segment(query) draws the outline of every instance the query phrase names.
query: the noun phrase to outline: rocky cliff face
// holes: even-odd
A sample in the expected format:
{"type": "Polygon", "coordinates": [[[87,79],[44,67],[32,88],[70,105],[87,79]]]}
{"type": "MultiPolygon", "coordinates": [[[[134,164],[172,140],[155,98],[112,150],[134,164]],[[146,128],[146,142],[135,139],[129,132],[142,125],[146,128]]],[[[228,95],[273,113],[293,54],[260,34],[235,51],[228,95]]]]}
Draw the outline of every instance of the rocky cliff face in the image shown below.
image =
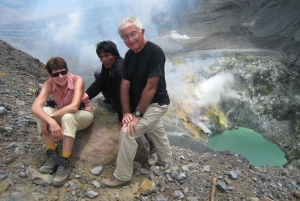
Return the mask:
{"type": "Polygon", "coordinates": [[[300,3],[296,0],[283,1],[281,0],[274,0],[270,1],[260,0],[253,1],[247,0],[216,0],[212,1],[206,0],[197,0],[187,2],[175,1],[178,3],[172,4],[172,11],[155,16],[153,20],[159,26],[159,30],[167,31],[176,30],[179,34],[186,35],[199,41],[186,42],[181,51],[233,48],[252,48],[269,49],[277,51],[286,56],[288,56],[292,63],[299,65],[299,52],[298,47],[300,39],[300,15],[298,10],[300,3]]]}
{"type": "MultiPolygon", "coordinates": [[[[232,97],[227,96],[225,91],[217,105],[201,107],[193,106],[195,110],[202,110],[201,114],[207,116],[210,121],[203,121],[213,134],[218,133],[225,129],[241,126],[249,128],[262,133],[265,138],[279,145],[286,153],[290,161],[299,158],[298,138],[299,130],[299,98],[300,92],[298,88],[299,84],[300,48],[300,14],[298,9],[300,5],[300,1],[283,1],[279,0],[269,1],[250,1],[246,0],[238,1],[231,0],[217,1],[210,1],[203,0],[183,3],[179,1],[171,7],[174,12],[164,13],[152,18],[165,35],[173,31],[184,37],[179,38],[171,37],[163,40],[157,39],[163,44],[167,44],[165,48],[173,64],[180,60],[180,67],[191,65],[190,61],[197,60],[203,63],[209,58],[213,58],[215,62],[208,65],[199,72],[194,71],[195,75],[193,79],[189,81],[191,91],[196,89],[192,87],[201,81],[223,73],[230,73],[234,76],[235,82],[230,88],[237,92],[236,96],[232,97]]],[[[191,115],[178,115],[177,124],[184,127],[196,136],[199,131],[205,132],[199,125],[200,120],[191,115]]],[[[200,134],[202,140],[207,140],[206,136],[200,134]]],[[[182,77],[187,76],[188,72],[184,72],[182,77]]],[[[179,98],[178,103],[186,102],[179,98]]],[[[180,108],[174,112],[180,114],[180,108]]]]}

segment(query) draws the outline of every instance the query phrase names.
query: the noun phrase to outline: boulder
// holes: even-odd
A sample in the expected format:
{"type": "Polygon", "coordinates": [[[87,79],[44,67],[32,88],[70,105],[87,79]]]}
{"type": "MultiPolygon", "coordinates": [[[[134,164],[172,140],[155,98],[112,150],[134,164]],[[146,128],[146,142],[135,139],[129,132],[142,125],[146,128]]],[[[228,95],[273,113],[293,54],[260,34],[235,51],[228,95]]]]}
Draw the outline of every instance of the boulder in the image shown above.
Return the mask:
{"type": "MultiPolygon", "coordinates": [[[[117,113],[114,112],[109,104],[102,103],[98,98],[92,101],[94,113],[95,117],[92,124],[86,129],[77,132],[74,144],[72,153],[72,157],[82,160],[86,161],[90,166],[106,165],[115,162],[118,154],[119,136],[120,132],[119,131],[117,113]]],[[[143,136],[136,139],[138,145],[137,152],[135,160],[143,164],[147,161],[149,153],[149,144],[145,137],[143,136]]]]}

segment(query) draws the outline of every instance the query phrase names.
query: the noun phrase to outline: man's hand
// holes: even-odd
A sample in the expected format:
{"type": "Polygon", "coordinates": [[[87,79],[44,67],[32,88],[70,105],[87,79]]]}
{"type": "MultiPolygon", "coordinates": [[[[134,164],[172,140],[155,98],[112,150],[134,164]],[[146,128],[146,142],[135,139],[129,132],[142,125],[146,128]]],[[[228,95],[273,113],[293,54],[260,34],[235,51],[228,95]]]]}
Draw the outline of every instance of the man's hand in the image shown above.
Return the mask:
{"type": "Polygon", "coordinates": [[[63,136],[63,131],[59,125],[58,125],[56,121],[54,121],[54,123],[49,124],[49,129],[52,134],[53,137],[59,140],[62,140],[64,135],[63,136]]]}
{"type": "Polygon", "coordinates": [[[133,115],[130,113],[127,113],[123,114],[123,116],[122,123],[125,124],[126,124],[132,121],[133,119],[133,115]]]}
{"type": "Polygon", "coordinates": [[[127,126],[127,135],[132,137],[134,133],[136,133],[137,132],[136,127],[137,124],[140,119],[140,117],[135,117],[137,116],[132,115],[133,118],[131,122],[124,124],[121,130],[122,132],[127,126]]]}
{"type": "Polygon", "coordinates": [[[119,130],[121,131],[123,126],[123,122],[119,122],[119,130]]]}

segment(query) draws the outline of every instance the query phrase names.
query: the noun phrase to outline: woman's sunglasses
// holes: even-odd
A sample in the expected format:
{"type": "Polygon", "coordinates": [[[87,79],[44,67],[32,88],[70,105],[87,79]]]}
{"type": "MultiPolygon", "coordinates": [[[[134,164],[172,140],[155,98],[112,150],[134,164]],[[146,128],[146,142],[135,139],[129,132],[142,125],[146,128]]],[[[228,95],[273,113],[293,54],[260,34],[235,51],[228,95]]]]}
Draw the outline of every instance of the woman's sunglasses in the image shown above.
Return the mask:
{"type": "Polygon", "coordinates": [[[62,75],[66,75],[68,72],[68,70],[64,70],[60,72],[57,72],[50,75],[53,77],[57,77],[61,74],[62,75]]]}

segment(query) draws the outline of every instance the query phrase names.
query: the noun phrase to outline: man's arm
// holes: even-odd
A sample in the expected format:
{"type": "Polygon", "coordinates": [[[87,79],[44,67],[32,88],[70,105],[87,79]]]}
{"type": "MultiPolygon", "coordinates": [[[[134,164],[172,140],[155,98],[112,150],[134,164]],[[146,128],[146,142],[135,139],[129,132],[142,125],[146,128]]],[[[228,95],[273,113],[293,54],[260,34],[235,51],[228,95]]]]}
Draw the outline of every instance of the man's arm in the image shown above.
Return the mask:
{"type": "Polygon", "coordinates": [[[123,119],[122,121],[124,124],[130,122],[132,120],[132,116],[130,112],[130,100],[129,95],[130,81],[123,79],[122,78],[121,89],[121,102],[123,114],[123,119]]]}
{"type": "Polygon", "coordinates": [[[141,111],[143,113],[145,112],[150,103],[153,98],[153,97],[156,92],[160,78],[160,76],[156,76],[154,77],[148,78],[147,83],[147,84],[144,89],[142,93],[142,95],[139,103],[136,109],[137,110],[141,111]]]}
{"type": "Polygon", "coordinates": [[[101,78],[101,73],[97,78],[90,86],[86,91],[87,95],[88,93],[89,99],[91,99],[98,95],[103,90],[102,87],[103,86],[101,78]]]}
{"type": "MultiPolygon", "coordinates": [[[[151,101],[157,89],[158,84],[160,79],[160,76],[156,76],[154,77],[148,78],[146,87],[144,89],[142,93],[141,99],[136,109],[141,111],[143,113],[145,112],[151,101]]],[[[126,127],[128,127],[127,135],[132,136],[136,131],[137,133],[136,126],[141,117],[137,117],[133,115],[130,112],[129,114],[127,113],[128,118],[125,118],[125,114],[126,115],[124,112],[123,122],[124,124],[121,130],[122,130],[126,127]]]]}

